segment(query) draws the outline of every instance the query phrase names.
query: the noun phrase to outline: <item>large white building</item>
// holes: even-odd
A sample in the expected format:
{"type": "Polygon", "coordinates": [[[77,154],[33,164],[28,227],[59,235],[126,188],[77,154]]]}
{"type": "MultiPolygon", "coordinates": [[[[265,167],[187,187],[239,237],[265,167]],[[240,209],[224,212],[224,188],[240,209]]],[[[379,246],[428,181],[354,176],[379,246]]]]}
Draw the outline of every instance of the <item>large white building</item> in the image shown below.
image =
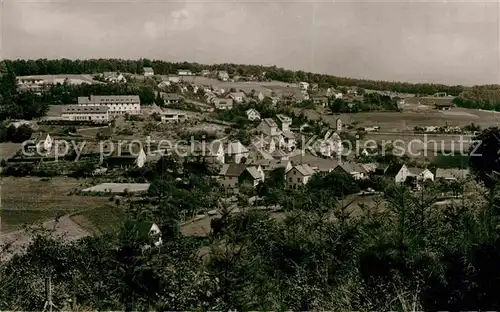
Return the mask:
{"type": "Polygon", "coordinates": [[[109,113],[108,115],[109,108],[106,106],[88,106],[72,105],[68,105],[62,109],[61,116],[62,120],[81,121],[91,121],[103,123],[107,123],[109,120],[109,113]]]}
{"type": "Polygon", "coordinates": [[[100,96],[92,95],[89,97],[78,97],[78,106],[106,106],[109,108],[108,113],[110,116],[125,115],[125,114],[134,115],[140,114],[141,110],[141,106],[140,99],[138,95],[112,95],[100,96]]]}

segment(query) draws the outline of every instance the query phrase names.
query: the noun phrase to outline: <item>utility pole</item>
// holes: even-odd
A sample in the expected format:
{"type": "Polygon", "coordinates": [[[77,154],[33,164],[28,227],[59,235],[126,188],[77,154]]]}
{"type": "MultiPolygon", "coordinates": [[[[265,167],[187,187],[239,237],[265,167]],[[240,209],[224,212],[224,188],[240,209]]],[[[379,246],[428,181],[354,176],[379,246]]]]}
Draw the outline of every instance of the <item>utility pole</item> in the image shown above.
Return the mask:
{"type": "Polygon", "coordinates": [[[51,276],[49,275],[45,282],[46,294],[46,299],[43,310],[42,311],[44,312],[48,310],[50,312],[52,312],[54,307],[56,310],[57,308],[52,301],[52,291],[51,276]]]}

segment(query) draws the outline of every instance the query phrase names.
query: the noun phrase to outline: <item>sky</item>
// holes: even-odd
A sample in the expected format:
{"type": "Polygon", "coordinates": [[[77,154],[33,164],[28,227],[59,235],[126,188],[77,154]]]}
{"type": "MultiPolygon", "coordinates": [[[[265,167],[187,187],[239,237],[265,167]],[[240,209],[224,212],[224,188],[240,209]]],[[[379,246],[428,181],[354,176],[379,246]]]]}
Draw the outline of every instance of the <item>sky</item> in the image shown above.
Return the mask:
{"type": "Polygon", "coordinates": [[[3,0],[1,6],[0,57],[5,59],[68,58],[73,59],[96,58],[157,59],[169,61],[194,61],[205,64],[228,63],[274,65],[291,69],[323,73],[346,77],[415,82],[429,82],[470,85],[479,84],[500,84],[500,1],[457,1],[437,2],[409,1],[362,1],[252,0],[244,1],[214,0],[210,1],[174,0],[166,1],[154,0],[3,0]]]}

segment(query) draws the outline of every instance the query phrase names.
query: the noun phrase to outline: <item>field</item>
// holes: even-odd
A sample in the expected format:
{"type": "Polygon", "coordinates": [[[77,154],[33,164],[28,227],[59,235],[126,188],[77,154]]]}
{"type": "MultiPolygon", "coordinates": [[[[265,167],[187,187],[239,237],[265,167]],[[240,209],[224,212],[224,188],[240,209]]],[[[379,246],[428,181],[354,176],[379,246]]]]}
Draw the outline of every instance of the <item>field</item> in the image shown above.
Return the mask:
{"type": "Polygon", "coordinates": [[[93,208],[71,216],[71,219],[77,224],[88,232],[97,235],[106,233],[110,233],[118,231],[125,218],[125,212],[119,207],[114,206],[110,206],[105,208],[93,208]]]}
{"type": "Polygon", "coordinates": [[[277,81],[263,82],[259,82],[255,81],[247,82],[243,81],[239,82],[225,82],[215,79],[198,76],[193,76],[195,77],[187,78],[191,82],[200,85],[210,85],[214,87],[221,88],[228,90],[232,88],[236,89],[237,91],[242,90],[245,92],[251,92],[251,90],[255,90],[257,93],[262,92],[266,96],[270,96],[273,90],[278,94],[282,92],[287,91],[294,89],[298,89],[297,84],[291,83],[286,83],[277,81]]]}
{"type": "Polygon", "coordinates": [[[13,143],[9,142],[7,143],[0,143],[0,159],[4,159],[6,160],[9,158],[13,157],[16,153],[17,151],[21,149],[22,145],[21,143],[13,143]]]}
{"type": "Polygon", "coordinates": [[[100,207],[104,208],[115,204],[110,202],[108,197],[85,197],[69,194],[76,189],[80,189],[88,185],[89,181],[62,177],[56,177],[46,180],[41,178],[29,177],[13,178],[15,177],[3,177],[1,188],[1,208],[0,212],[1,222],[1,229],[3,233],[22,228],[24,224],[28,224],[46,221],[58,216],[74,213],[80,211],[100,207]]]}
{"type": "Polygon", "coordinates": [[[325,109],[313,111],[309,110],[295,109],[296,113],[303,111],[312,119],[318,119],[321,117],[324,121],[328,122],[333,126],[337,118],[340,118],[344,124],[356,124],[356,127],[360,127],[379,126],[381,132],[396,132],[413,130],[415,126],[464,126],[473,123],[484,128],[497,125],[500,120],[500,115],[494,112],[469,109],[459,108],[453,108],[448,111],[442,111],[429,108],[428,106],[419,110],[412,106],[403,110],[403,112],[366,112],[351,114],[332,115],[325,109]]]}

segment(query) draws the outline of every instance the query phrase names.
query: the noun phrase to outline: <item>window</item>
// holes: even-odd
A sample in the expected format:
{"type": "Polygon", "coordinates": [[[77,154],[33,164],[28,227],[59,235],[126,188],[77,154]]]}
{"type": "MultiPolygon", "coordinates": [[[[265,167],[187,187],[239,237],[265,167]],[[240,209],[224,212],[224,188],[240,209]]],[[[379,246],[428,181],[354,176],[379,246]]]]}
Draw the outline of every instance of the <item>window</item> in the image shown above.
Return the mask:
{"type": "Polygon", "coordinates": [[[290,177],[289,180],[289,182],[292,182],[292,177],[290,177]]]}
{"type": "Polygon", "coordinates": [[[300,179],[301,178],[297,178],[297,182],[301,182],[300,179]]]}

